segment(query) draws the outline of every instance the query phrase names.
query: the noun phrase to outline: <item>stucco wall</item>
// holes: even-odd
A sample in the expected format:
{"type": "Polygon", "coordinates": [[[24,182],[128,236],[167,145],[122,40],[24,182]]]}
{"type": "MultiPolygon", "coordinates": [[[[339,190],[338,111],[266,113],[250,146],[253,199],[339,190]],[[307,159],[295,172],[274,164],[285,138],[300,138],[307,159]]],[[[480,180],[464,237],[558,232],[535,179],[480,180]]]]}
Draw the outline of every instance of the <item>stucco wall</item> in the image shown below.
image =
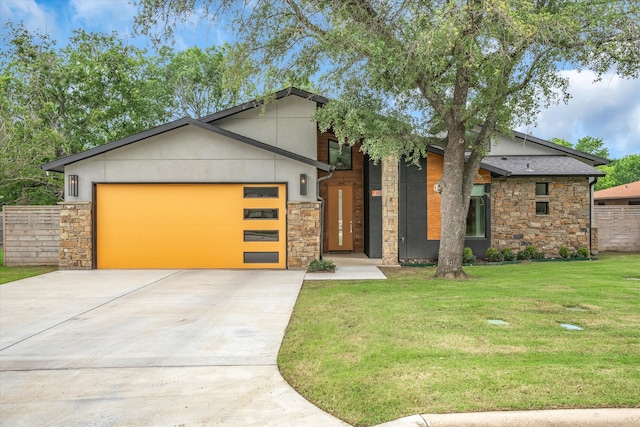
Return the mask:
{"type": "Polygon", "coordinates": [[[548,256],[558,256],[558,251],[561,245],[566,245],[573,249],[583,246],[589,248],[590,222],[590,191],[588,179],[584,177],[564,177],[506,178],[493,178],[491,195],[492,209],[491,225],[492,229],[492,246],[500,248],[509,247],[516,251],[523,249],[526,245],[534,245],[548,256]],[[548,182],[549,194],[548,199],[535,196],[536,182],[548,182]],[[536,215],[536,200],[549,200],[549,215],[536,215]]]}
{"type": "MultiPolygon", "coordinates": [[[[99,182],[289,182],[288,199],[292,201],[315,201],[316,168],[196,127],[188,125],[67,166],[64,175],[75,174],[79,176],[79,197],[65,196],[67,202],[91,201],[92,183],[99,182]],[[306,174],[308,178],[308,191],[306,197],[299,194],[299,174],[306,174]]],[[[263,115],[259,107],[219,121],[215,125],[310,158],[316,159],[316,125],[310,118],[315,108],[315,102],[293,96],[269,105],[263,115]]]]}

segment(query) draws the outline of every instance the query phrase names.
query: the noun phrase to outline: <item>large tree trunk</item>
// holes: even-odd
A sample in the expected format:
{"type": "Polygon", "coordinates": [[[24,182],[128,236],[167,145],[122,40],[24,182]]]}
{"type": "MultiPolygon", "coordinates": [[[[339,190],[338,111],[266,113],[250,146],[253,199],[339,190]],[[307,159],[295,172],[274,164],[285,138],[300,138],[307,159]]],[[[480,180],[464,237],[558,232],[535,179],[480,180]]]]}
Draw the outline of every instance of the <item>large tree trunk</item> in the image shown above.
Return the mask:
{"type": "Polygon", "coordinates": [[[473,183],[479,167],[480,159],[474,154],[465,168],[465,150],[464,129],[449,131],[448,143],[445,149],[443,173],[440,183],[441,187],[441,232],[438,262],[435,277],[452,278],[468,278],[462,267],[462,255],[466,231],[466,220],[473,183]]]}

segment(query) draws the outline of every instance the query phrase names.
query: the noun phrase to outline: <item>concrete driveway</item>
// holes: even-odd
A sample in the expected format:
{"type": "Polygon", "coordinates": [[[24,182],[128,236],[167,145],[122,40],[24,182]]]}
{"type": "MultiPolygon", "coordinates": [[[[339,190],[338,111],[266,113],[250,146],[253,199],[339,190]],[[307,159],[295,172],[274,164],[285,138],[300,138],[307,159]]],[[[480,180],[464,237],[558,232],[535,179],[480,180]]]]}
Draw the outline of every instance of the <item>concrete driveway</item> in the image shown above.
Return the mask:
{"type": "Polygon", "coordinates": [[[300,271],[156,270],[96,270],[92,271],[60,271],[0,286],[0,417],[2,425],[61,425],[70,426],[105,425],[132,426],[155,425],[178,426],[211,425],[245,426],[249,425],[274,426],[289,425],[346,426],[342,422],[317,409],[289,387],[280,376],[276,364],[278,350],[305,273],[300,271]]]}

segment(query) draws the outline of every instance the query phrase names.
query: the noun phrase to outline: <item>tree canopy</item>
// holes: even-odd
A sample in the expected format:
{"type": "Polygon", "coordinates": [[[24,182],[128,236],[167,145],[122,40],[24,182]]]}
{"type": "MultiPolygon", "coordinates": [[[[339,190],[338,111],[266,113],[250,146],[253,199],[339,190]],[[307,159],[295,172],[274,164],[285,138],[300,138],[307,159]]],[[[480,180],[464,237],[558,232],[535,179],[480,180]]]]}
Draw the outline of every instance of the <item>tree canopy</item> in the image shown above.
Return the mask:
{"type": "MultiPolygon", "coordinates": [[[[437,276],[463,277],[462,264],[466,214],[475,175],[496,131],[507,133],[517,124],[529,124],[542,106],[568,98],[568,82],[559,72],[563,68],[592,69],[598,77],[612,70],[625,77],[638,77],[640,60],[640,4],[633,2],[590,0],[430,0],[385,1],[381,0],[256,0],[249,3],[229,0],[204,0],[200,2],[216,26],[223,16],[233,16],[232,30],[259,63],[276,65],[282,77],[291,72],[301,76],[313,76],[320,89],[335,100],[317,114],[321,130],[332,129],[342,144],[363,141],[362,149],[376,161],[391,155],[407,157],[414,160],[424,155],[426,144],[437,144],[444,149],[444,169],[441,184],[442,233],[437,276]]],[[[196,1],[142,0],[137,22],[148,34],[159,28],[169,32],[176,20],[188,19],[196,1]]]]}
{"type": "Polygon", "coordinates": [[[160,47],[157,55],[127,44],[115,34],[89,33],[82,30],[76,30],[65,47],[59,48],[48,36],[30,32],[22,26],[9,23],[0,61],[0,204],[53,204],[63,197],[62,178],[56,174],[47,175],[39,169],[39,165],[130,135],[183,116],[199,117],[236,104],[240,98],[252,95],[253,85],[245,72],[239,74],[231,71],[227,60],[235,54],[232,46],[213,47],[203,50],[193,48],[177,53],[167,47],[160,47]]]}

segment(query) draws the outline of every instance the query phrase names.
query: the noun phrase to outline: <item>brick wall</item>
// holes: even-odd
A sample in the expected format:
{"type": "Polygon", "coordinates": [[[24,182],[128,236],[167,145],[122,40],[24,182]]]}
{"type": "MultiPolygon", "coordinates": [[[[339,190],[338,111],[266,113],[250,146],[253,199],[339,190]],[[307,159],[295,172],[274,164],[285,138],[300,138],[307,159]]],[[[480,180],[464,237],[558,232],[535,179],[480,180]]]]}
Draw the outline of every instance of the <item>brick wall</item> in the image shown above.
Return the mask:
{"type": "Polygon", "coordinates": [[[399,229],[398,213],[399,199],[399,166],[398,159],[393,156],[390,156],[382,161],[382,193],[383,197],[382,206],[382,259],[383,265],[398,265],[398,251],[399,229]]]}
{"type": "Polygon", "coordinates": [[[518,251],[529,245],[534,245],[548,256],[558,256],[558,251],[561,245],[566,245],[573,249],[583,246],[589,248],[590,224],[590,191],[588,179],[584,177],[563,177],[503,178],[493,178],[491,191],[492,213],[491,219],[492,245],[499,248],[508,247],[518,251]],[[548,182],[548,197],[537,197],[535,193],[536,183],[548,182]],[[549,211],[547,215],[536,215],[536,201],[548,201],[549,211]]]}
{"type": "Polygon", "coordinates": [[[289,202],[287,208],[288,212],[287,223],[287,240],[288,266],[291,268],[306,268],[311,260],[320,258],[320,212],[321,206],[320,202],[289,202]]]}
{"type": "Polygon", "coordinates": [[[89,202],[79,202],[77,203],[60,203],[60,212],[59,231],[60,235],[59,256],[59,268],[69,270],[93,269],[93,236],[92,213],[92,204],[89,202]]]}

